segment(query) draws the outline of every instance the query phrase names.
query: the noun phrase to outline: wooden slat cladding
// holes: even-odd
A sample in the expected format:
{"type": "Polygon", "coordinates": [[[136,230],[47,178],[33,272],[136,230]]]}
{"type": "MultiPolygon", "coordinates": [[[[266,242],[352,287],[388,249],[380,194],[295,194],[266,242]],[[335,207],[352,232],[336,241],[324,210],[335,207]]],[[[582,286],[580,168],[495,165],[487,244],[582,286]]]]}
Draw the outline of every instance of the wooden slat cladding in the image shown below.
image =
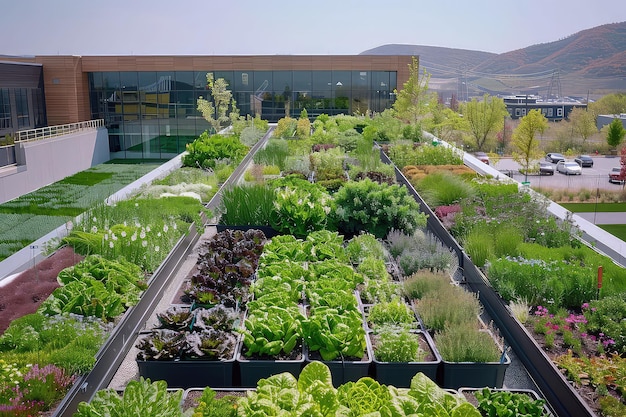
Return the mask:
{"type": "Polygon", "coordinates": [[[411,56],[349,55],[341,56],[319,55],[310,56],[298,55],[265,55],[261,56],[88,56],[82,57],[83,72],[130,71],[205,71],[209,70],[218,71],[241,70],[269,71],[276,70],[380,70],[404,72],[408,73],[408,66],[411,62],[411,56]]]}

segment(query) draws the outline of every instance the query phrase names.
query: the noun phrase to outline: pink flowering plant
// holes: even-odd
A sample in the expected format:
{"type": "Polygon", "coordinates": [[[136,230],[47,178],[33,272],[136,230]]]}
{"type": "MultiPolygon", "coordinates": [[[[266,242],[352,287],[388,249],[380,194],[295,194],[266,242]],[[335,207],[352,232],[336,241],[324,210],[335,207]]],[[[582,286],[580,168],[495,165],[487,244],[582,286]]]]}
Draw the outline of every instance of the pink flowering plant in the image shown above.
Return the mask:
{"type": "Polygon", "coordinates": [[[21,369],[14,365],[3,362],[0,379],[0,416],[27,416],[36,415],[41,411],[45,411],[49,409],[58,401],[63,398],[75,380],[76,376],[67,374],[63,369],[51,364],[41,367],[37,364],[25,366],[21,369]]]}
{"type": "Polygon", "coordinates": [[[537,306],[534,312],[532,321],[534,331],[538,334],[543,336],[546,349],[557,351],[563,349],[569,350],[579,356],[603,354],[607,352],[612,352],[616,349],[615,340],[602,331],[597,331],[593,326],[589,326],[588,320],[585,314],[589,312],[590,308],[588,303],[583,304],[581,313],[573,313],[561,308],[555,313],[551,313],[547,307],[541,306],[537,306]]]}

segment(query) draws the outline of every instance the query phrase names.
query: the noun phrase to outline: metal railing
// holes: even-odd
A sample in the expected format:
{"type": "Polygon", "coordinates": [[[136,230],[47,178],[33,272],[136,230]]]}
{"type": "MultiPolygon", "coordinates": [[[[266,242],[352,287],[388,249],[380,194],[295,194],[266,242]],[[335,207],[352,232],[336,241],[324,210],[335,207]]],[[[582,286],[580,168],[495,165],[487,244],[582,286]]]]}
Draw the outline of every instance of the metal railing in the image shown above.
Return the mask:
{"type": "Polygon", "coordinates": [[[86,130],[95,129],[99,127],[104,127],[104,119],[95,119],[86,121],[61,125],[51,126],[40,128],[24,130],[16,132],[15,142],[21,142],[42,140],[86,130]]]}

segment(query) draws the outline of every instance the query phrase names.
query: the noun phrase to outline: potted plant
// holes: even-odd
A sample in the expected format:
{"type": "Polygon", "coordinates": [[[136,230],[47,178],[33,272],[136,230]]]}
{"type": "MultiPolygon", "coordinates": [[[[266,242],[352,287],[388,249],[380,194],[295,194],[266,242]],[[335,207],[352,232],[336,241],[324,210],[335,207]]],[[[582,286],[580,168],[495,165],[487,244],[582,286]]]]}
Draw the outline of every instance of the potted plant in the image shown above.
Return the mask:
{"type": "Polygon", "coordinates": [[[331,369],[333,384],[337,386],[348,381],[355,381],[362,377],[367,376],[372,359],[369,343],[366,337],[362,315],[357,307],[349,308],[340,312],[340,309],[323,306],[312,309],[310,315],[302,322],[304,339],[307,347],[305,362],[321,361],[331,369]]]}
{"type": "Polygon", "coordinates": [[[516,416],[521,415],[531,417],[552,417],[553,415],[547,406],[545,399],[540,398],[538,394],[534,391],[529,389],[498,389],[485,387],[480,389],[463,387],[459,389],[459,394],[463,396],[466,400],[475,405],[480,412],[482,416],[505,416],[503,415],[516,416]]]}
{"type": "Polygon", "coordinates": [[[480,327],[477,319],[475,323],[469,322],[448,325],[441,331],[436,332],[434,337],[435,345],[442,358],[442,375],[438,378],[442,388],[457,389],[461,387],[485,387],[502,388],[506,371],[511,361],[505,350],[499,346],[493,333],[488,329],[480,327]]]}
{"type": "Polygon", "coordinates": [[[239,339],[233,329],[239,316],[233,309],[218,305],[209,309],[197,308],[191,312],[191,316],[184,314],[184,307],[172,306],[164,313],[159,315],[160,327],[152,329],[151,333],[140,339],[137,345],[139,351],[136,359],[140,375],[151,380],[165,380],[170,387],[186,388],[200,386],[233,386],[233,379],[235,355],[239,339]]]}
{"type": "Polygon", "coordinates": [[[250,298],[249,288],[258,264],[258,260],[267,238],[261,230],[251,229],[245,231],[228,229],[218,233],[200,247],[195,269],[184,289],[184,300],[194,304],[208,306],[220,304],[235,308],[242,308],[250,298]]]}
{"type": "Polygon", "coordinates": [[[368,332],[373,354],[373,374],[378,382],[399,387],[409,387],[413,376],[420,372],[432,380],[436,380],[439,367],[441,363],[441,357],[435,348],[434,343],[429,334],[420,330],[410,330],[404,327],[390,326],[384,326],[375,331],[368,332]]]}
{"type": "Polygon", "coordinates": [[[237,354],[237,362],[240,370],[241,386],[246,387],[254,387],[259,380],[281,372],[288,372],[297,377],[305,361],[302,336],[302,321],[304,317],[300,308],[295,304],[288,304],[284,306],[257,303],[253,301],[250,305],[243,326],[240,330],[243,336],[237,354]]]}

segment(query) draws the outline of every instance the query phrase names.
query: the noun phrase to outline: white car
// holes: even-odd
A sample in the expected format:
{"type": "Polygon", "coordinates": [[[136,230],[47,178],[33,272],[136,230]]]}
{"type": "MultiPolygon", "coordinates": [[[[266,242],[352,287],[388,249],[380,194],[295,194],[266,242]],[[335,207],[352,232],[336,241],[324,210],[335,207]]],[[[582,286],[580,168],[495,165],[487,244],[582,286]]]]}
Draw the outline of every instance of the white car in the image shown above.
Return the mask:
{"type": "Polygon", "coordinates": [[[559,161],[556,166],[556,171],[562,173],[566,175],[582,175],[582,168],[577,162],[571,161],[559,161]]]}

